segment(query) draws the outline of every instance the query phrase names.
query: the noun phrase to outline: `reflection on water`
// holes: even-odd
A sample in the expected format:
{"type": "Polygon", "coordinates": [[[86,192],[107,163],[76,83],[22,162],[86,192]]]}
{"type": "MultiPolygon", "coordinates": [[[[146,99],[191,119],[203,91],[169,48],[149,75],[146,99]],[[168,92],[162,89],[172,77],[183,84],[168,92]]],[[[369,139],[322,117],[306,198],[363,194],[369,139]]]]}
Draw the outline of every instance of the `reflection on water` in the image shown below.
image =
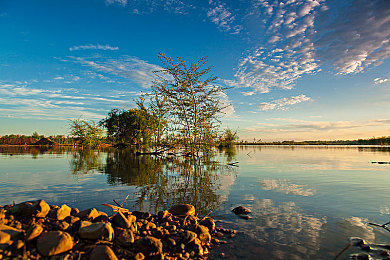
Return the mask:
{"type": "Polygon", "coordinates": [[[291,194],[303,196],[312,196],[314,193],[313,189],[307,188],[307,185],[292,184],[286,179],[278,179],[280,180],[274,179],[264,179],[260,181],[260,184],[263,190],[273,190],[278,192],[282,192],[286,194],[291,194]]]}
{"type": "MultiPolygon", "coordinates": [[[[71,161],[71,168],[74,175],[90,173],[94,171],[100,172],[107,175],[107,183],[111,185],[122,185],[137,186],[137,191],[132,195],[136,197],[136,205],[139,210],[148,210],[156,213],[162,209],[166,209],[175,204],[184,203],[188,203],[193,205],[198,209],[200,214],[205,214],[219,208],[222,194],[219,192],[221,184],[220,179],[221,175],[231,175],[234,171],[232,167],[224,166],[217,162],[210,159],[185,158],[173,156],[167,157],[159,157],[147,155],[137,156],[132,150],[113,150],[106,152],[105,160],[104,162],[99,151],[83,150],[82,151],[74,152],[71,161]]],[[[232,158],[231,148],[227,157],[232,158]]]]}
{"type": "MultiPolygon", "coordinates": [[[[176,156],[158,157],[146,155],[136,156],[134,151],[113,149],[95,150],[75,150],[71,147],[0,147],[0,204],[42,198],[51,203],[64,203],[83,209],[92,205],[103,211],[111,212],[100,204],[122,199],[131,194],[125,206],[132,209],[156,212],[178,203],[193,203],[201,216],[211,212],[211,216],[222,222],[225,227],[237,229],[239,234],[233,239],[222,237],[230,242],[211,251],[210,259],[216,258],[223,251],[231,259],[331,259],[344,247],[350,236],[358,236],[375,243],[390,243],[390,235],[368,225],[367,222],[384,223],[390,220],[390,165],[371,164],[372,161],[390,161],[390,147],[283,146],[239,146],[235,149],[219,150],[217,157],[200,160],[176,156]],[[252,209],[252,220],[243,220],[232,214],[231,209],[239,204],[252,209]],[[237,167],[227,166],[230,162],[238,162],[237,167]]],[[[343,259],[349,259],[347,253],[343,259]]]]}

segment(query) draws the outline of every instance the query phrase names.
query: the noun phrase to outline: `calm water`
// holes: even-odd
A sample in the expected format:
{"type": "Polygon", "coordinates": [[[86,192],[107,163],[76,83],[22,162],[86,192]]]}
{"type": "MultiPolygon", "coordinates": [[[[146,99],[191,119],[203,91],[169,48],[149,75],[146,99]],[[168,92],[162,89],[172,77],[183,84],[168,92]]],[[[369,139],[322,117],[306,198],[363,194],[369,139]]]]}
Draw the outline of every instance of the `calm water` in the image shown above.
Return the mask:
{"type": "MultiPolygon", "coordinates": [[[[221,151],[212,164],[196,161],[184,161],[177,158],[158,159],[151,156],[136,156],[130,151],[107,150],[101,151],[77,151],[64,149],[42,150],[19,148],[0,148],[0,205],[36,199],[43,199],[52,204],[65,204],[82,209],[93,207],[110,213],[110,209],[99,204],[112,203],[113,199],[120,201],[130,194],[129,198],[125,204],[126,208],[156,212],[177,203],[186,202],[196,206],[200,215],[204,215],[212,211],[211,216],[220,221],[220,225],[239,230],[238,235],[234,239],[225,238],[229,243],[212,251],[209,257],[214,258],[222,251],[231,259],[331,259],[348,243],[348,237],[355,236],[361,237],[373,243],[390,243],[390,232],[367,225],[367,222],[384,223],[390,221],[390,164],[372,164],[371,161],[390,161],[390,147],[359,147],[277,146],[238,146],[235,150],[221,151]],[[252,209],[251,220],[240,219],[230,211],[239,204],[252,209]],[[226,163],[239,161],[239,167],[231,167],[226,163]]],[[[347,259],[350,253],[359,252],[357,248],[352,248],[340,259],[347,259]]]]}

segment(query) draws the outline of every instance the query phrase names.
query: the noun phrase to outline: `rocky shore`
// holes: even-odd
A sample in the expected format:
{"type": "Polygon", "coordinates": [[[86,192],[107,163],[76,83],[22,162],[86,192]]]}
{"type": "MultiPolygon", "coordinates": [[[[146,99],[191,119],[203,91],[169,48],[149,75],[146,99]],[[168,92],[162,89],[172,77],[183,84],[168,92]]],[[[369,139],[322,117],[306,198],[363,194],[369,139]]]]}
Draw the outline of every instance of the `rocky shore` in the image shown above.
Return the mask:
{"type": "Polygon", "coordinates": [[[48,205],[44,200],[36,200],[13,205],[0,206],[0,259],[154,259],[205,259],[210,249],[217,245],[226,242],[218,239],[222,237],[235,237],[236,231],[216,227],[214,220],[209,217],[199,218],[194,207],[188,204],[177,205],[172,207],[167,211],[161,211],[156,215],[145,212],[135,211],[131,212],[124,208],[110,205],[114,211],[111,216],[92,208],[81,211],[66,205],[48,205]]]}

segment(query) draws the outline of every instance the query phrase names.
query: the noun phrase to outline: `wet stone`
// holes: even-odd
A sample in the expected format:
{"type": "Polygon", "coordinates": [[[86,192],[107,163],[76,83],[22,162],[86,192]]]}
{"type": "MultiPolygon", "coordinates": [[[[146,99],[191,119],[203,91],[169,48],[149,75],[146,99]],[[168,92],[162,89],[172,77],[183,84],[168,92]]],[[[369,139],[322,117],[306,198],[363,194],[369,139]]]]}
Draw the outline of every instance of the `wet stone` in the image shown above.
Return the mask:
{"type": "Polygon", "coordinates": [[[208,228],[210,233],[213,233],[215,230],[215,223],[214,219],[208,217],[203,220],[199,222],[199,224],[204,226],[208,228]]]}
{"type": "Polygon", "coordinates": [[[244,215],[251,213],[251,212],[248,208],[241,206],[239,206],[235,208],[232,211],[237,215],[245,214],[244,215]]]}

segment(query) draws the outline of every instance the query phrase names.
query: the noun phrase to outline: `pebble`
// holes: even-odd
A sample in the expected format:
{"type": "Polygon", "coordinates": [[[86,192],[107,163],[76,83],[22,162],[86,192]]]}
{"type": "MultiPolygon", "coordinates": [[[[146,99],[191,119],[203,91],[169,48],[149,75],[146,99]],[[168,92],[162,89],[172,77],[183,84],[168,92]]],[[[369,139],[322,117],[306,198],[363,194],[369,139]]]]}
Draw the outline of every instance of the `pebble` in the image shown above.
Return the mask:
{"type": "Polygon", "coordinates": [[[91,252],[89,256],[89,259],[109,260],[117,260],[118,258],[110,247],[106,245],[99,245],[95,247],[94,247],[91,252]]]}

